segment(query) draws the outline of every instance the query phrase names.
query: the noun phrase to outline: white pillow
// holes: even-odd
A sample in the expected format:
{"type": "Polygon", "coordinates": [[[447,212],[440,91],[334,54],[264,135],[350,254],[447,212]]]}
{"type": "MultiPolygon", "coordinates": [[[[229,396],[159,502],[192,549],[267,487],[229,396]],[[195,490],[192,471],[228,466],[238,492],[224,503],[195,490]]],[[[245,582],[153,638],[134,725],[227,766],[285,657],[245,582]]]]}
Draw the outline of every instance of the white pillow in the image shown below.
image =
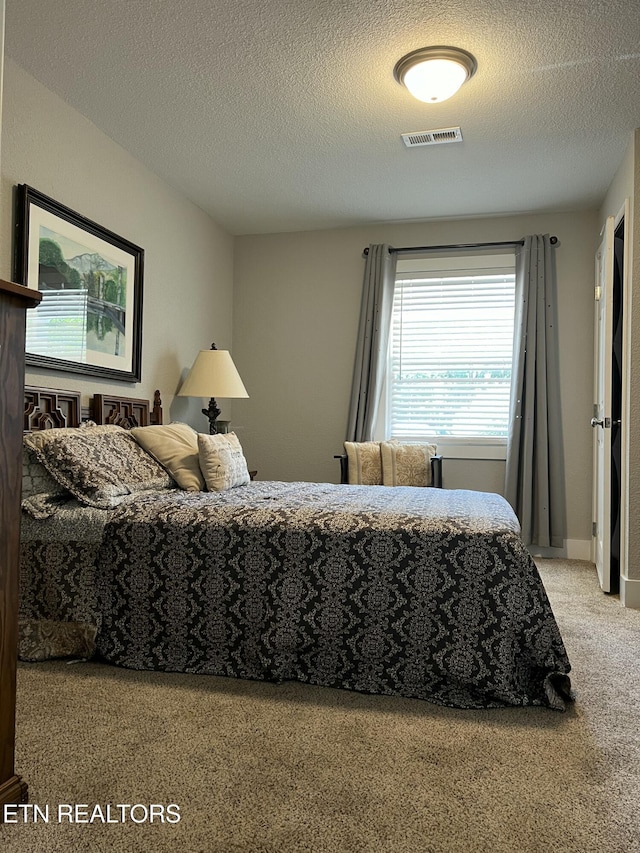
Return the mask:
{"type": "Polygon", "coordinates": [[[239,486],[249,484],[250,478],[246,461],[239,440],[234,432],[216,435],[198,434],[199,463],[208,491],[221,491],[239,486]]]}

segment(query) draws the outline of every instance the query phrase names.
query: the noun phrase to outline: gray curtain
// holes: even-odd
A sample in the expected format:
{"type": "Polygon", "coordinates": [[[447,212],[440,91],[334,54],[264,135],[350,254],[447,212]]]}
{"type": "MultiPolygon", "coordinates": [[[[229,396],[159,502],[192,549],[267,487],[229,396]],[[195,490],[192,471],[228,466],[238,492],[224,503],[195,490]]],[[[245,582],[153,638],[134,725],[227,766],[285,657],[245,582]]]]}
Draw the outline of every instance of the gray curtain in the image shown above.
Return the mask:
{"type": "Polygon", "coordinates": [[[385,372],[392,309],[397,257],[388,244],[370,245],[366,259],[363,288],[347,433],[347,441],[367,441],[372,439],[385,372]]]}
{"type": "Polygon", "coordinates": [[[519,517],[524,543],[548,547],[563,547],[565,535],[564,481],[558,371],[555,280],[555,267],[549,235],[526,236],[523,246],[516,256],[516,300],[510,422],[506,469],[505,495],[519,517]]]}

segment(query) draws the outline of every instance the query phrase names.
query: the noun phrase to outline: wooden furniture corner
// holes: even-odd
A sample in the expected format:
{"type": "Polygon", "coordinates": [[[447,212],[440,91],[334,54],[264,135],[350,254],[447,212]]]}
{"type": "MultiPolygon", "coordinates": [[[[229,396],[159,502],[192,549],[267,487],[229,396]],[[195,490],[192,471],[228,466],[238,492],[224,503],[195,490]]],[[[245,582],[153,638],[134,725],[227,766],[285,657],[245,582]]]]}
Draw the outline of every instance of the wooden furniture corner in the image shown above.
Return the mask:
{"type": "Polygon", "coordinates": [[[26,802],[28,792],[27,785],[15,771],[15,709],[18,632],[18,605],[22,464],[22,444],[24,409],[24,390],[26,309],[36,307],[42,298],[39,292],[14,283],[0,280],[0,821],[4,813],[4,804],[26,802]]]}

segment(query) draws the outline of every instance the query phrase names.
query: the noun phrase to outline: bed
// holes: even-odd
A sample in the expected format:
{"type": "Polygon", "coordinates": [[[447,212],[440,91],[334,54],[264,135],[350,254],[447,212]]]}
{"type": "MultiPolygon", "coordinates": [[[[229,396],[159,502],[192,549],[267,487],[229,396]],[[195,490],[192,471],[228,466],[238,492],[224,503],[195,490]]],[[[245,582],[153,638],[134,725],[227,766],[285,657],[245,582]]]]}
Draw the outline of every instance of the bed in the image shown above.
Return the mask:
{"type": "Polygon", "coordinates": [[[466,490],[251,481],[238,439],[203,436],[185,425],[166,425],[190,445],[187,456],[158,450],[162,413],[158,393],[153,408],[143,401],[95,395],[90,413],[96,426],[80,426],[79,402],[37,397],[39,389],[27,389],[21,570],[20,657],[29,661],[61,656],[92,657],[128,668],[307,683],[379,694],[412,697],[463,709],[535,705],[563,710],[572,698],[567,654],[537,569],[521,540],[514,512],[499,495],[466,490]]]}

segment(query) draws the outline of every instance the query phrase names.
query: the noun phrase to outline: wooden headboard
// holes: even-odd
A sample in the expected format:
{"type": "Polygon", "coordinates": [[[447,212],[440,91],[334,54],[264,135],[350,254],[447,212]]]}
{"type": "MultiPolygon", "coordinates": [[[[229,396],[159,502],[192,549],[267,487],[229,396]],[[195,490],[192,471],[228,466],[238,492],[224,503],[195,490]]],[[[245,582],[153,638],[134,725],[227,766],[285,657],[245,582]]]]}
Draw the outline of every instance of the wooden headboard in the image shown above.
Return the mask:
{"type": "Polygon", "coordinates": [[[38,431],[47,429],[67,427],[78,427],[82,421],[81,400],[80,392],[67,391],[29,386],[25,386],[24,431],[38,431]]]}
{"type": "Polygon", "coordinates": [[[81,396],[80,392],[29,386],[25,386],[24,431],[33,431],[65,427],[78,427],[83,420],[91,419],[98,424],[112,424],[121,426],[127,429],[137,426],[160,425],[163,421],[162,404],[159,390],[155,391],[153,405],[148,400],[95,393],[87,410],[81,408],[81,396]]]}
{"type": "Polygon", "coordinates": [[[152,408],[147,400],[99,394],[94,395],[90,408],[91,418],[98,424],[112,424],[121,426],[128,429],[138,426],[159,425],[163,422],[161,397],[158,389],[154,394],[154,399],[152,408]]]}

